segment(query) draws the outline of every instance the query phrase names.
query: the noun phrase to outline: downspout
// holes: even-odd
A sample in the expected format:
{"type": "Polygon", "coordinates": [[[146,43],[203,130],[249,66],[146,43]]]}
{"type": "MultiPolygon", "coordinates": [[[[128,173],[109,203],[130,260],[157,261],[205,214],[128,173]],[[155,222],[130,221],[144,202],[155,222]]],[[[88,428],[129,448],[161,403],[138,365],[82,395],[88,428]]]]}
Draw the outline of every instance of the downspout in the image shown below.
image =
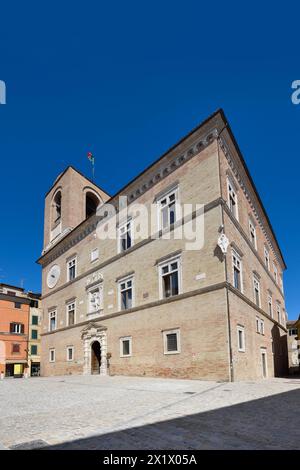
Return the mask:
{"type": "MultiPolygon", "coordinates": [[[[227,284],[225,288],[226,290],[227,312],[228,347],[229,351],[229,362],[230,382],[234,382],[234,368],[233,363],[232,342],[231,323],[230,314],[229,293],[227,284]]],[[[220,132],[218,132],[217,141],[218,162],[219,166],[219,173],[220,193],[222,199],[221,171],[221,168],[219,148],[219,138],[224,129],[227,127],[227,122],[220,132]]],[[[226,284],[228,283],[228,274],[227,257],[224,253],[225,270],[225,274],[226,284]]],[[[222,224],[225,229],[224,220],[224,215],[223,204],[221,204],[221,210],[222,224]]]]}

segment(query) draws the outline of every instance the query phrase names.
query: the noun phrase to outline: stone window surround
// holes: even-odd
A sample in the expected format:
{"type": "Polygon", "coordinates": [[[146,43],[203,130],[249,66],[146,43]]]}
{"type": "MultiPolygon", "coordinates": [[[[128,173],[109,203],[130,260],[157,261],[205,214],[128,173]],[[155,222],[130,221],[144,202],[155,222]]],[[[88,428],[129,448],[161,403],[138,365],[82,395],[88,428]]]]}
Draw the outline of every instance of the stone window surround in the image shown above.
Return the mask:
{"type": "Polygon", "coordinates": [[[239,325],[238,323],[237,328],[237,341],[238,351],[243,353],[246,352],[245,332],[245,328],[243,325],[239,325]],[[240,332],[243,334],[241,336],[242,340],[242,344],[240,344],[240,332]]]}
{"type": "Polygon", "coordinates": [[[50,363],[54,363],[56,359],[56,353],[55,348],[50,348],[49,351],[49,361],[50,363]],[[53,352],[53,355],[52,354],[53,352]],[[52,358],[53,357],[53,360],[52,358]]]}
{"type": "Polygon", "coordinates": [[[163,295],[163,283],[162,268],[165,266],[177,261],[178,265],[177,271],[178,273],[178,294],[170,297],[176,297],[182,293],[183,293],[182,288],[182,261],[181,250],[179,254],[164,257],[160,262],[156,263],[158,272],[159,282],[159,300],[162,300],[166,298],[163,295]]]}
{"type": "Polygon", "coordinates": [[[67,346],[66,349],[66,358],[67,362],[73,362],[74,360],[74,353],[75,349],[74,346],[67,346]],[[70,360],[69,355],[69,350],[72,350],[72,357],[70,360]]]}
{"type": "Polygon", "coordinates": [[[157,228],[158,232],[164,231],[162,232],[164,232],[169,230],[172,225],[178,221],[177,217],[178,215],[176,211],[175,214],[175,222],[172,224],[167,224],[167,226],[166,227],[162,227],[162,222],[161,218],[162,210],[160,204],[162,200],[169,197],[170,195],[175,194],[175,207],[176,209],[176,205],[180,205],[180,201],[179,184],[177,180],[176,182],[166,188],[156,195],[154,199],[154,203],[156,203],[157,207],[157,228]]]}
{"type": "Polygon", "coordinates": [[[234,267],[235,269],[234,256],[238,260],[240,265],[239,269],[240,277],[240,289],[237,289],[242,293],[244,292],[243,285],[243,269],[242,256],[243,256],[240,251],[241,250],[238,251],[236,246],[233,242],[231,245],[232,257],[232,284],[235,288],[234,283],[234,267]]]}
{"type": "Polygon", "coordinates": [[[130,249],[134,246],[134,219],[131,217],[129,217],[125,220],[123,220],[118,224],[117,229],[117,253],[119,254],[124,253],[130,249]],[[122,240],[121,236],[121,232],[129,223],[129,229],[127,229],[125,233],[130,232],[131,243],[130,247],[123,250],[121,248],[121,240],[122,240]]]}
{"type": "Polygon", "coordinates": [[[126,275],[121,277],[122,278],[117,278],[116,282],[118,283],[118,290],[117,288],[118,296],[118,311],[123,311],[130,310],[135,307],[135,278],[134,273],[131,273],[126,275]],[[122,309],[121,306],[121,284],[131,280],[132,284],[131,283],[132,297],[132,307],[129,309],[122,309]]]}
{"type": "Polygon", "coordinates": [[[179,354],[181,353],[181,346],[180,331],[180,327],[179,327],[171,329],[163,330],[162,329],[163,343],[163,349],[164,355],[168,355],[179,354]],[[177,350],[175,351],[168,351],[167,348],[167,335],[169,334],[176,334],[177,338],[177,350]]]}
{"type": "Polygon", "coordinates": [[[73,298],[73,299],[66,301],[66,325],[69,326],[69,307],[72,305],[74,305],[74,324],[76,324],[77,308],[76,298],[73,298]]]}
{"type": "Polygon", "coordinates": [[[119,338],[120,346],[120,357],[122,358],[131,357],[132,355],[132,336],[124,336],[119,338]],[[123,354],[123,341],[129,341],[129,354],[123,354]]]}

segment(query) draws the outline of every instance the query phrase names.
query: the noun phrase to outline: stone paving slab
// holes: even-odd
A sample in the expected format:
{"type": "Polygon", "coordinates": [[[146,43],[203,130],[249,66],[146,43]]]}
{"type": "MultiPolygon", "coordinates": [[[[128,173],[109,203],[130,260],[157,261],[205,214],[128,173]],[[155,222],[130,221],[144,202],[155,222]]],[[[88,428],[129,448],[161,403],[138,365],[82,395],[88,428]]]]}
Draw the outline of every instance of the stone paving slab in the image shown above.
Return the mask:
{"type": "Polygon", "coordinates": [[[57,377],[4,380],[0,382],[0,443],[7,448],[40,448],[47,445],[54,449],[243,449],[300,449],[300,379],[273,379],[253,382],[221,383],[207,381],[128,377],[68,376],[57,377]]]}

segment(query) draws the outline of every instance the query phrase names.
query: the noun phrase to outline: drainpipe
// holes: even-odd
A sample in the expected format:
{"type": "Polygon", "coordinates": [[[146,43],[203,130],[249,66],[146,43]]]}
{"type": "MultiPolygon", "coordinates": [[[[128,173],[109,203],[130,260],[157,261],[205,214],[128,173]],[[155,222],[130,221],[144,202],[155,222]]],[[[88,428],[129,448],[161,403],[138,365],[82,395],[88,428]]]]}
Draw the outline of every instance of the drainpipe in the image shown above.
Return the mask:
{"type": "MultiPolygon", "coordinates": [[[[226,288],[225,286],[226,291],[227,313],[228,342],[229,356],[229,362],[230,382],[234,382],[234,368],[233,364],[232,341],[231,322],[230,315],[229,292],[227,287],[228,279],[228,274],[227,257],[224,253],[225,270],[226,288]]],[[[222,199],[221,173],[220,155],[219,150],[219,138],[221,134],[227,126],[227,121],[225,125],[218,134],[217,139],[217,148],[218,156],[219,172],[220,194],[222,199]]],[[[224,215],[223,204],[221,204],[221,213],[223,230],[225,231],[224,219],[224,215]]]]}

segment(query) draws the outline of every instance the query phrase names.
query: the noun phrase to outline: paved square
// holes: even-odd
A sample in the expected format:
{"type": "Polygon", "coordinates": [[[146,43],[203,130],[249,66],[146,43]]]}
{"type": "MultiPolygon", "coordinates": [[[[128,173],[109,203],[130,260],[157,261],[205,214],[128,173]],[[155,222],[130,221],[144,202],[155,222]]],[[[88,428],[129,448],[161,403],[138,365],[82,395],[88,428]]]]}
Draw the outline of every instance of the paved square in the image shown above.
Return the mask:
{"type": "Polygon", "coordinates": [[[193,380],[179,380],[152,378],[83,376],[19,379],[6,379],[0,382],[0,444],[8,448],[35,448],[47,445],[54,449],[244,449],[300,449],[300,379],[274,379],[253,382],[223,383],[193,380]]]}

